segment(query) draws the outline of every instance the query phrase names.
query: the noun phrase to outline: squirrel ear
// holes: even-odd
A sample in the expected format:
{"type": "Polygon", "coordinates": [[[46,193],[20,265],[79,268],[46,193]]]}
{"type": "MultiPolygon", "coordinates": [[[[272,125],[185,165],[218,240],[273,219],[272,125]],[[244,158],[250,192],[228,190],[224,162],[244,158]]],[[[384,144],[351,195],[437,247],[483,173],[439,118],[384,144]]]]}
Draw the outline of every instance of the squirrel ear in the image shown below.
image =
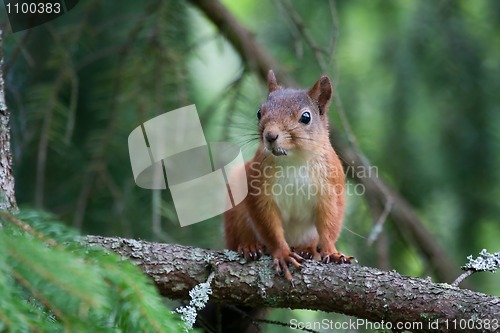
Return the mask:
{"type": "Polygon", "coordinates": [[[269,93],[270,93],[280,88],[278,84],[274,73],[272,69],[268,71],[268,85],[269,93]]]}
{"type": "Polygon", "coordinates": [[[309,95],[313,101],[317,102],[318,107],[321,115],[325,114],[328,110],[331,98],[333,94],[333,89],[330,80],[327,76],[322,76],[314,85],[308,92],[308,96],[309,95]]]}

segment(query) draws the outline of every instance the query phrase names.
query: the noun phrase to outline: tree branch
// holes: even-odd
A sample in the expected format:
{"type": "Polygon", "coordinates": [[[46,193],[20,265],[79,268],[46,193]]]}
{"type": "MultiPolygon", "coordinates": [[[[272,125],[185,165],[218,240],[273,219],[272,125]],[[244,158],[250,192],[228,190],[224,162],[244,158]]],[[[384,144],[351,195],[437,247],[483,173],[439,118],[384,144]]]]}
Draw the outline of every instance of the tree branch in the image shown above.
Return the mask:
{"type": "MultiPolygon", "coordinates": [[[[386,208],[389,196],[391,209],[389,215],[399,228],[408,232],[426,259],[430,261],[437,276],[441,281],[452,282],[460,271],[451,264],[453,262],[431,233],[427,231],[410,204],[396,192],[375,176],[359,177],[355,171],[352,175],[355,180],[366,186],[365,197],[372,209],[383,213],[386,208]]],[[[244,63],[257,74],[260,79],[265,83],[267,79],[267,70],[272,69],[277,73],[282,83],[287,86],[297,86],[296,82],[288,76],[286,72],[278,63],[255,39],[252,33],[238,22],[236,18],[217,0],[189,0],[192,4],[201,10],[209,20],[215,24],[240,55],[244,63]]],[[[332,142],[342,160],[355,170],[367,170],[370,166],[366,159],[352,146],[347,143],[341,137],[335,136],[332,142]]],[[[338,132],[332,127],[332,137],[338,132]]]]}
{"type": "Polygon", "coordinates": [[[385,272],[372,268],[355,265],[344,265],[324,264],[313,261],[306,261],[300,271],[294,270],[295,289],[291,287],[288,281],[274,274],[270,257],[265,257],[255,262],[246,263],[233,252],[229,251],[220,252],[177,245],[155,243],[119,238],[109,238],[98,236],[88,236],[83,240],[89,244],[103,247],[122,256],[130,259],[150,276],[162,295],[174,299],[189,299],[189,291],[196,285],[206,281],[210,274],[214,272],[211,300],[220,302],[257,307],[277,307],[297,309],[309,309],[340,313],[370,320],[395,323],[410,322],[423,322],[423,328],[415,331],[427,332],[427,321],[440,322],[442,330],[445,320],[491,320],[500,318],[500,298],[462,289],[445,284],[436,284],[426,280],[403,276],[393,271],[385,272]]]}
{"type": "Polygon", "coordinates": [[[277,63],[257,42],[251,32],[241,25],[235,17],[218,1],[191,0],[192,3],[207,15],[208,19],[214,23],[221,33],[226,37],[243,59],[244,63],[251,69],[258,74],[258,77],[263,78],[267,77],[267,73],[270,68],[276,68],[276,72],[281,76],[287,75],[284,71],[280,70],[277,63]]]}

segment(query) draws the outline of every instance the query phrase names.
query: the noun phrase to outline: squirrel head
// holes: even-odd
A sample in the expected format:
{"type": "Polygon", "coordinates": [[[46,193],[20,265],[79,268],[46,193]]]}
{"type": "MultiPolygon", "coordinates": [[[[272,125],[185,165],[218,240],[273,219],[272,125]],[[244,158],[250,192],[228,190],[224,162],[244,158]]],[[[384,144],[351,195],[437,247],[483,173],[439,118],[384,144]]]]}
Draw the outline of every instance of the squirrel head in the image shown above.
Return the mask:
{"type": "Polygon", "coordinates": [[[273,72],[271,69],[268,74],[268,83],[269,93],[267,99],[261,106],[257,114],[259,121],[259,140],[263,150],[275,156],[296,155],[311,152],[315,153],[330,145],[329,138],[327,112],[333,92],[330,80],[327,76],[323,76],[309,89],[302,90],[280,87],[273,72]]]}

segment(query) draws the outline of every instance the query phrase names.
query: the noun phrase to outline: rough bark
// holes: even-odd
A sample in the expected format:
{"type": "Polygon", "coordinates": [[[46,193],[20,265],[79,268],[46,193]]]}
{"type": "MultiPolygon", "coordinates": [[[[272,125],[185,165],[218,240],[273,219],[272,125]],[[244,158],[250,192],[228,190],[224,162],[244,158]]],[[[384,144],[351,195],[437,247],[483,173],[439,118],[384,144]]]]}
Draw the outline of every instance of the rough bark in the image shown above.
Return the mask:
{"type": "Polygon", "coordinates": [[[3,76],[3,32],[0,28],[0,210],[6,210],[12,212],[17,212],[17,205],[15,197],[14,184],[14,180],[12,168],[12,157],[10,141],[10,115],[6,105],[4,88],[5,86],[3,76]]]}
{"type": "MultiPolygon", "coordinates": [[[[98,236],[87,236],[84,241],[92,245],[101,246],[131,260],[149,275],[162,295],[174,299],[189,299],[188,292],[196,285],[206,281],[210,273],[216,274],[211,285],[213,290],[212,301],[257,307],[263,306],[276,308],[309,309],[341,313],[378,322],[393,323],[423,322],[423,328],[412,330],[422,332],[453,331],[453,321],[458,324],[469,322],[484,323],[485,320],[498,320],[500,316],[500,298],[442,284],[433,283],[429,280],[403,276],[394,271],[386,272],[372,268],[355,265],[345,265],[325,264],[306,260],[301,270],[293,270],[295,289],[285,279],[274,274],[270,257],[265,257],[255,262],[247,263],[233,252],[227,251],[221,252],[183,246],[148,242],[118,238],[109,238],[98,236]],[[439,330],[433,330],[427,326],[429,322],[439,324],[439,330]]],[[[478,329],[473,331],[493,332],[493,329],[478,329]]]]}

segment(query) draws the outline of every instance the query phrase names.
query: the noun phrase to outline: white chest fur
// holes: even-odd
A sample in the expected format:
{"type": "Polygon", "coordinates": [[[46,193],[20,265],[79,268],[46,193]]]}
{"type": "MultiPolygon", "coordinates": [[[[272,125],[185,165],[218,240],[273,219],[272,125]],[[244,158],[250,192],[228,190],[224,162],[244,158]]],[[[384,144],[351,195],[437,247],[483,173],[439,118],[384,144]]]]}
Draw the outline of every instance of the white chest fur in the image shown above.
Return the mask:
{"type": "Polygon", "coordinates": [[[321,178],[319,170],[309,163],[293,163],[289,164],[277,165],[274,176],[274,181],[272,194],[275,202],[279,209],[287,243],[291,246],[298,246],[310,244],[312,240],[317,239],[318,235],[315,225],[316,215],[316,206],[320,190],[321,178]]]}

